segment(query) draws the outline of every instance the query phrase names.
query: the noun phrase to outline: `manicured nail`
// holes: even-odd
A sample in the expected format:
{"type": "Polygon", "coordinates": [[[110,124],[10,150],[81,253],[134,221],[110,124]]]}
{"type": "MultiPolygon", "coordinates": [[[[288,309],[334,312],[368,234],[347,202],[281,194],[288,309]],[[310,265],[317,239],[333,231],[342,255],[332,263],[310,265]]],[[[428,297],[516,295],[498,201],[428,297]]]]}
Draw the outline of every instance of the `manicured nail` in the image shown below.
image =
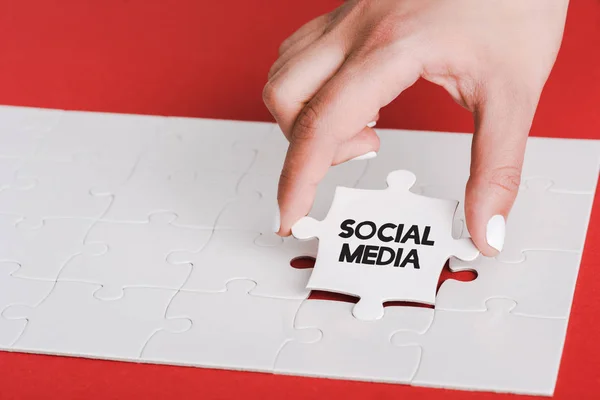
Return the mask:
{"type": "Polygon", "coordinates": [[[488,245],[492,247],[500,252],[503,248],[505,237],[505,218],[501,215],[495,215],[490,218],[487,224],[486,233],[486,240],[488,245]]]}
{"type": "Polygon", "coordinates": [[[370,121],[372,122],[369,122],[366,126],[370,128],[372,128],[377,125],[375,124],[378,122],[374,121],[370,121]]]}
{"type": "Polygon", "coordinates": [[[280,212],[279,207],[277,204],[273,221],[273,225],[272,228],[275,233],[279,232],[280,228],[280,223],[281,225],[280,218],[280,212]]]}
{"type": "Polygon", "coordinates": [[[347,161],[355,161],[368,160],[377,157],[377,152],[373,151],[372,151],[369,152],[364,154],[360,156],[358,156],[347,161]]]}

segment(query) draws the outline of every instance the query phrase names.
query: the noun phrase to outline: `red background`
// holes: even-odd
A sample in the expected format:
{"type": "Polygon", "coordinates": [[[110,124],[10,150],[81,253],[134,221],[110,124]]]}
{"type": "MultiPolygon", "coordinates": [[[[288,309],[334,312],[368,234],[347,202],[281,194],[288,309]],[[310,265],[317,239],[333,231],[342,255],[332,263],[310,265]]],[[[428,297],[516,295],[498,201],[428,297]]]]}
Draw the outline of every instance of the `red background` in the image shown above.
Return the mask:
{"type": "MultiPolygon", "coordinates": [[[[261,93],[270,64],[275,60],[278,44],[303,23],[337,5],[333,0],[276,1],[258,0],[221,0],[212,2],[199,0],[160,1],[156,0],[0,0],[0,104],[9,104],[85,110],[256,120],[271,120],[261,101],[261,93]]],[[[467,399],[517,397],[505,395],[274,375],[5,353],[0,353],[0,398],[172,398],[176,396],[202,398],[252,398],[285,397],[289,399],[322,398],[390,398],[467,399]]],[[[572,0],[562,48],[541,100],[531,135],[553,137],[600,138],[600,2],[596,0],[572,0]]],[[[579,277],[555,398],[564,399],[598,398],[600,394],[600,323],[600,297],[597,293],[600,286],[600,200],[596,198],[579,277]]],[[[454,103],[441,89],[425,82],[419,82],[381,113],[380,127],[459,131],[472,131],[470,115],[454,103]]]]}

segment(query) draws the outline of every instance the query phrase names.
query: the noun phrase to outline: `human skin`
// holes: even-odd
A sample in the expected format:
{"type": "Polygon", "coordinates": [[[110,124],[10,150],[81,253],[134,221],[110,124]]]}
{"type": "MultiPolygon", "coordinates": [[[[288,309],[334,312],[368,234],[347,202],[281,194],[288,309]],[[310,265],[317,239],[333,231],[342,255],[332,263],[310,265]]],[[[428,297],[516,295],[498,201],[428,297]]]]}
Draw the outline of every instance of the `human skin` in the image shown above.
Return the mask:
{"type": "Polygon", "coordinates": [[[264,101],[290,143],[279,183],[278,202],[274,230],[282,236],[289,236],[292,225],[310,211],[318,184],[331,166],[365,155],[370,156],[379,150],[379,139],[369,123],[377,120],[380,110],[420,78],[442,86],[456,102],[472,113],[475,125],[472,147],[470,175],[465,192],[466,224],[475,244],[484,255],[493,256],[503,249],[505,222],[518,192],[526,141],[542,90],[554,63],[561,43],[568,4],[565,0],[351,0],[329,13],[318,17],[304,25],[282,43],[263,92],[264,101]]]}

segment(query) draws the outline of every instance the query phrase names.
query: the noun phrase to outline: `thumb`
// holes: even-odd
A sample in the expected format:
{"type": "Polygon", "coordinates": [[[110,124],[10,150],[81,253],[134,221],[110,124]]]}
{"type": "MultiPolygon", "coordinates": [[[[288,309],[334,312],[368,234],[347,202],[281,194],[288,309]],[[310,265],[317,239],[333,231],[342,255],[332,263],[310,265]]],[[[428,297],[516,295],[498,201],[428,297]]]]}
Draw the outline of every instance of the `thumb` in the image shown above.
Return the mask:
{"type": "Polygon", "coordinates": [[[496,89],[489,99],[476,106],[474,111],[475,131],[472,147],[470,176],[466,189],[465,206],[466,224],[473,241],[484,256],[494,256],[502,250],[504,244],[506,220],[516,198],[520,184],[521,173],[527,138],[538,99],[532,102],[512,92],[509,96],[500,94],[496,89]]]}

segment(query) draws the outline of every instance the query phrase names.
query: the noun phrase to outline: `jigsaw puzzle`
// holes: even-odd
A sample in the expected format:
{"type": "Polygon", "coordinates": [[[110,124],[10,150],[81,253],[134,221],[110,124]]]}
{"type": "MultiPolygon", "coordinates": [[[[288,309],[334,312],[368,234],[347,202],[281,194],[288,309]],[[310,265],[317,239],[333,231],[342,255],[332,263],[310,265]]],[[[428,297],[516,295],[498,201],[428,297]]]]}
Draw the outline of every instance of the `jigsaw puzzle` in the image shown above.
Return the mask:
{"type": "Polygon", "coordinates": [[[317,242],[277,237],[270,231],[279,174],[288,144],[276,124],[266,123],[81,112],[0,106],[0,347],[4,350],[171,364],[177,364],[420,385],[550,395],[554,388],[598,173],[600,146],[597,141],[530,138],[525,159],[522,187],[508,222],[505,250],[497,259],[450,260],[452,270],[475,269],[479,275],[473,282],[444,281],[435,299],[436,284],[445,260],[452,254],[474,258],[461,206],[469,169],[471,135],[389,130],[378,130],[382,144],[377,158],[350,162],[332,168],[319,188],[310,217],[298,226],[310,228],[298,236],[319,236],[317,269],[293,269],[292,259],[317,254],[317,242]],[[382,301],[397,298],[396,278],[371,274],[389,270],[428,276],[407,297],[436,305],[436,309],[393,305],[383,308],[382,301]],[[307,299],[312,286],[363,296],[360,305],[370,321],[355,318],[352,303],[307,299]],[[348,283],[348,266],[370,273],[357,276],[365,281],[385,279],[381,290],[374,293],[348,283]],[[348,261],[339,276],[333,275],[345,242],[349,246],[343,256],[348,261]],[[376,250],[360,238],[378,233],[383,239],[376,250]],[[394,170],[411,170],[419,179],[404,171],[390,175],[390,189],[385,188],[386,176],[394,170]],[[414,199],[412,207],[386,203],[414,199]],[[395,206],[393,216],[377,211],[395,206]]]}
{"type": "Polygon", "coordinates": [[[470,239],[452,239],[453,215],[457,206],[456,202],[425,197],[409,192],[416,179],[413,173],[401,170],[389,173],[387,180],[389,187],[385,190],[366,190],[339,187],[326,219],[320,222],[308,217],[303,218],[292,227],[292,234],[301,240],[319,236],[319,248],[314,271],[308,283],[308,288],[353,295],[360,298],[353,311],[354,316],[363,320],[371,320],[383,317],[383,302],[396,300],[430,304],[434,304],[436,288],[443,266],[452,254],[464,260],[473,260],[479,253],[470,239]]]}

